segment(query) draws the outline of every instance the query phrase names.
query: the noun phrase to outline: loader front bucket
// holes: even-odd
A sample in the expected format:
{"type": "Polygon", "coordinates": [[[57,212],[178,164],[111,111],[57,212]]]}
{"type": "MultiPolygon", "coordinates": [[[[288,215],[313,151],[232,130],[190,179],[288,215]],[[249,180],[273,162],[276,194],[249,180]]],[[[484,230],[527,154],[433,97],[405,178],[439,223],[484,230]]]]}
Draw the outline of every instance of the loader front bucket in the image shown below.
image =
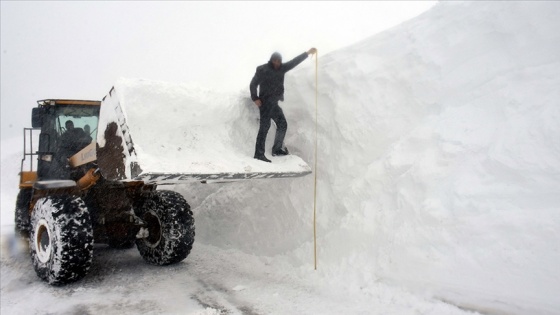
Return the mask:
{"type": "MultiPolygon", "coordinates": [[[[272,157],[272,164],[253,159],[255,140],[258,129],[258,109],[249,102],[183,85],[139,80],[119,80],[102,102],[97,142],[98,146],[97,155],[100,170],[104,177],[111,180],[143,180],[148,183],[165,184],[174,184],[189,181],[221,181],[253,179],[299,177],[312,173],[309,165],[299,157],[295,155],[272,157]]],[[[268,140],[267,144],[271,145],[273,140],[268,140]]]]}

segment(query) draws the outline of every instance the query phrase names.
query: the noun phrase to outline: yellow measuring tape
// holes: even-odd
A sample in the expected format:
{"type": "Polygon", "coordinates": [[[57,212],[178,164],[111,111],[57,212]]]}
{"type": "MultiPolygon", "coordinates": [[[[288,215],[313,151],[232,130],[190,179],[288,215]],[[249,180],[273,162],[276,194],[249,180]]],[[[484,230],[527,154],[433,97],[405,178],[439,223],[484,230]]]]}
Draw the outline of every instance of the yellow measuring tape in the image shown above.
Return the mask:
{"type": "Polygon", "coordinates": [[[315,118],[315,137],[314,176],[314,198],[313,221],[314,248],[314,269],[317,270],[317,250],[316,215],[317,193],[317,167],[318,135],[317,131],[318,127],[318,52],[316,52],[315,61],[315,103],[316,107],[315,118]]]}

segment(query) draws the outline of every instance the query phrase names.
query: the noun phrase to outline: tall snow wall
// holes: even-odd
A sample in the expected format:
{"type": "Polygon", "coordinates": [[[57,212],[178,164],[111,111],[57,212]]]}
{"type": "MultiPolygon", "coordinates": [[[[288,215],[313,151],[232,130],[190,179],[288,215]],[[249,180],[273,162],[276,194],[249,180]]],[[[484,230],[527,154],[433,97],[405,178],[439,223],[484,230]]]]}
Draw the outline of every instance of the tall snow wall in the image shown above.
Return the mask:
{"type": "MultiPolygon", "coordinates": [[[[334,284],[366,293],[376,282],[389,282],[466,307],[489,313],[532,314],[551,314],[560,312],[560,184],[560,33],[560,2],[442,2],[424,14],[390,30],[319,59],[319,97],[317,210],[319,274],[334,284]]],[[[309,272],[313,265],[312,231],[313,177],[273,181],[252,181],[222,186],[178,186],[194,207],[197,224],[197,241],[274,258],[291,263],[302,272],[309,272]]],[[[286,101],[282,104],[289,123],[286,145],[312,165],[313,161],[315,97],[313,62],[307,61],[286,76],[286,101]]],[[[240,140],[253,143],[258,126],[250,102],[241,102],[237,111],[252,118],[239,126],[240,140]]]]}

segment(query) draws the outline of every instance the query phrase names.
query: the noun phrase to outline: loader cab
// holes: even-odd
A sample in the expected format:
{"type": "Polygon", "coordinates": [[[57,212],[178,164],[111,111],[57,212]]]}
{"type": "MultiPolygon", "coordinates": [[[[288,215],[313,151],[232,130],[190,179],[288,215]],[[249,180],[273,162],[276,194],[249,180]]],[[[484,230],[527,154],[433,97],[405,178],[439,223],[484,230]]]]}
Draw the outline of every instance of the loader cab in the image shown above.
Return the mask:
{"type": "Polygon", "coordinates": [[[55,100],[43,100],[38,102],[39,106],[33,109],[32,116],[32,124],[34,129],[40,129],[39,141],[37,155],[37,176],[39,180],[60,179],[72,179],[72,171],[67,160],[83,149],[96,141],[98,129],[97,131],[101,101],[55,100]]]}

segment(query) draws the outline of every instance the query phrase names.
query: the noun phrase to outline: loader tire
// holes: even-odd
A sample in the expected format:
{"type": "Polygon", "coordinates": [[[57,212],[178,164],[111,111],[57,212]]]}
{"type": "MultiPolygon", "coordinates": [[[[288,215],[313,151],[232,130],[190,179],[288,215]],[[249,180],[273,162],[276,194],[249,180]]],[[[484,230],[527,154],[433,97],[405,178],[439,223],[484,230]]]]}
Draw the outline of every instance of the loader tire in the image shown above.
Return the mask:
{"type": "Polygon", "coordinates": [[[32,193],[32,189],[20,189],[17,198],[16,202],[15,217],[15,232],[21,236],[25,237],[29,237],[30,223],[29,206],[31,201],[32,193]]]}
{"type": "Polygon", "coordinates": [[[181,194],[171,191],[161,190],[154,193],[153,197],[147,199],[143,206],[139,211],[138,216],[142,218],[147,224],[148,236],[141,239],[137,239],[136,244],[141,255],[148,263],[156,265],[167,265],[177,263],[186,258],[191,251],[194,241],[195,232],[193,215],[188,204],[181,194]]]}
{"type": "Polygon", "coordinates": [[[31,215],[30,246],[31,259],[36,273],[40,278],[53,285],[59,285],[79,280],[86,275],[91,265],[93,254],[93,239],[92,224],[89,212],[81,198],[73,196],[64,195],[41,198],[36,204],[31,215]]]}

